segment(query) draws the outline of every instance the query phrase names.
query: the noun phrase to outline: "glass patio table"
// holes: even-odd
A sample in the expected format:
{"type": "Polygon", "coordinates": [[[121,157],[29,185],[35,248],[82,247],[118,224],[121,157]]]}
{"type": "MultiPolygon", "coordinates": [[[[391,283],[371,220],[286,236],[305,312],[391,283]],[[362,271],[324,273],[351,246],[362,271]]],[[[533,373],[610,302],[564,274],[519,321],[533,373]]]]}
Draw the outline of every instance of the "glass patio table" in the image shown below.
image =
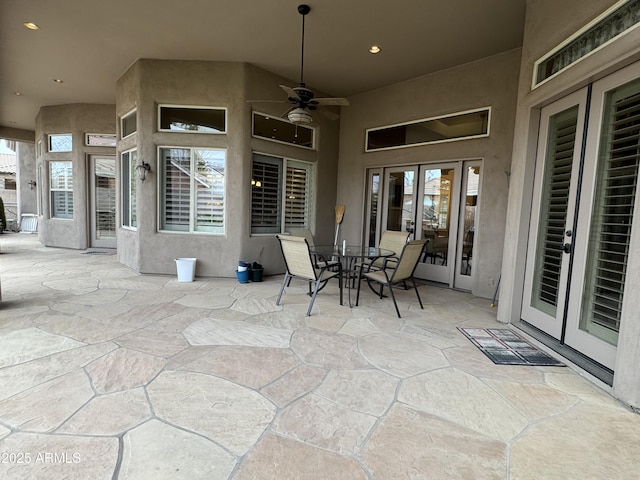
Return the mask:
{"type": "Polygon", "coordinates": [[[358,261],[367,259],[373,261],[379,258],[385,258],[393,256],[397,254],[392,250],[366,246],[354,245],[339,246],[333,245],[317,245],[310,247],[310,252],[321,260],[336,260],[341,262],[342,268],[343,282],[346,282],[348,292],[349,306],[352,307],[351,298],[351,281],[357,279],[358,274],[353,267],[358,261]]]}

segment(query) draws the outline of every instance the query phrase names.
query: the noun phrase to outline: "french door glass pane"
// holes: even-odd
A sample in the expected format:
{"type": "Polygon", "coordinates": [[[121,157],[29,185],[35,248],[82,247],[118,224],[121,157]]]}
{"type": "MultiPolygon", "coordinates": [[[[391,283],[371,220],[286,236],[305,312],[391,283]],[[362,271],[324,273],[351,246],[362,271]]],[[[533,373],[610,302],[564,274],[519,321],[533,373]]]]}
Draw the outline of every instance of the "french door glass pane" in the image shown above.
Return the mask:
{"type": "Polygon", "coordinates": [[[640,156],[640,81],[637,80],[608,93],[606,99],[597,175],[594,206],[592,216],[586,275],[586,285],[583,298],[583,313],[579,328],[611,344],[616,345],[619,330],[628,257],[640,156]]]}
{"type": "Polygon", "coordinates": [[[96,239],[111,238],[115,238],[116,234],[115,216],[116,206],[115,196],[116,196],[115,160],[109,159],[95,159],[95,210],[96,239]]]}
{"type": "Polygon", "coordinates": [[[397,231],[411,231],[411,222],[413,222],[413,200],[414,170],[406,170],[408,171],[390,172],[387,196],[388,196],[387,219],[386,229],[397,231]]]}
{"type": "Polygon", "coordinates": [[[464,209],[463,228],[462,259],[460,266],[460,275],[470,276],[471,274],[475,228],[475,223],[478,200],[478,192],[480,173],[480,166],[471,166],[466,168],[466,188],[464,209]]]}
{"type": "Polygon", "coordinates": [[[533,283],[532,306],[555,318],[556,313],[559,289],[559,282],[563,252],[562,248],[565,234],[565,225],[574,152],[578,114],[577,106],[552,116],[549,120],[548,140],[542,184],[543,186],[540,211],[540,218],[533,283]]]}
{"type": "Polygon", "coordinates": [[[448,248],[451,224],[451,214],[452,190],[454,183],[455,169],[428,169],[424,171],[423,214],[422,224],[423,232],[423,238],[427,240],[426,252],[432,264],[447,265],[448,248]]]}
{"type": "Polygon", "coordinates": [[[375,247],[376,243],[376,236],[378,205],[378,201],[380,186],[380,174],[376,173],[371,176],[370,188],[371,188],[369,203],[369,223],[368,227],[369,231],[368,236],[368,245],[371,247],[375,247]]]}

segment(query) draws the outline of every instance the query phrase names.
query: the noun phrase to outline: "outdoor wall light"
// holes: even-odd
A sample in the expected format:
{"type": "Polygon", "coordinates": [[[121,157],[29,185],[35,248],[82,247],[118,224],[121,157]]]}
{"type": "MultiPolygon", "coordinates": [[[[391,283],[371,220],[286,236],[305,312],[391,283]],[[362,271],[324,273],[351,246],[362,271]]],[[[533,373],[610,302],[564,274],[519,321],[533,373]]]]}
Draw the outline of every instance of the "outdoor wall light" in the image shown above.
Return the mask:
{"type": "Polygon", "coordinates": [[[147,176],[148,172],[150,172],[151,168],[150,164],[144,161],[142,161],[142,163],[137,165],[135,168],[139,179],[143,182],[144,182],[147,176]]]}
{"type": "Polygon", "coordinates": [[[37,186],[36,181],[32,180],[31,180],[28,182],[28,186],[29,184],[31,190],[32,190],[37,186]]]}

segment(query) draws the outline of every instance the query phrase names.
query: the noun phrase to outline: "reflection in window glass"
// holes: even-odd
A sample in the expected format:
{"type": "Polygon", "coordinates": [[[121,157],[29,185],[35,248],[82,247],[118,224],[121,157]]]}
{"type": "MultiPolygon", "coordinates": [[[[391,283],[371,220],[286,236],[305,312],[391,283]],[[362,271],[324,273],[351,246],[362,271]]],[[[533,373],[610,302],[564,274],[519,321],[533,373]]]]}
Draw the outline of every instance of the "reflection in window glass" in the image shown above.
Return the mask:
{"type": "Polygon", "coordinates": [[[282,119],[277,118],[257,113],[253,113],[253,135],[273,141],[286,143],[309,148],[314,148],[314,128],[291,123],[282,119]]]}
{"type": "Polygon", "coordinates": [[[164,131],[198,133],[226,133],[226,113],[225,109],[218,108],[196,107],[181,107],[159,106],[159,130],[164,131]]]}
{"type": "Polygon", "coordinates": [[[251,234],[270,233],[281,233],[293,228],[310,228],[312,169],[312,164],[254,153],[252,168],[252,179],[251,234]]]}
{"type": "Polygon", "coordinates": [[[47,137],[49,142],[48,147],[49,152],[72,152],[72,134],[51,134],[47,137]]]}
{"type": "Polygon", "coordinates": [[[121,139],[131,135],[137,131],[137,113],[135,110],[121,118],[121,139]]]}
{"type": "Polygon", "coordinates": [[[160,152],[161,212],[161,222],[160,229],[168,231],[224,233],[225,168],[226,164],[226,151],[218,149],[178,148],[161,148],[160,152]]]}
{"type": "Polygon", "coordinates": [[[489,136],[490,109],[486,108],[476,111],[468,112],[385,127],[368,130],[366,135],[367,139],[366,150],[369,151],[418,145],[489,136]]]}
{"type": "Polygon", "coordinates": [[[136,185],[135,181],[136,177],[137,151],[133,150],[122,153],[121,176],[122,206],[122,226],[134,228],[137,227],[136,196],[136,185]]]}
{"type": "Polygon", "coordinates": [[[73,192],[72,161],[54,161],[49,163],[50,182],[51,218],[73,219],[73,192]]]}

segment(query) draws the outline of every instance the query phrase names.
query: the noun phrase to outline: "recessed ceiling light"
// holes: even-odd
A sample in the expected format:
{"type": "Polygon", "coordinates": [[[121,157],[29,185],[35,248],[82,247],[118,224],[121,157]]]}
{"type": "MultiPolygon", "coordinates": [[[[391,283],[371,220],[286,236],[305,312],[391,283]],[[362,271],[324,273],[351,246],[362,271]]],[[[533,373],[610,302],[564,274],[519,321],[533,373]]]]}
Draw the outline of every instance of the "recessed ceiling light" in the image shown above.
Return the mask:
{"type": "Polygon", "coordinates": [[[373,54],[376,54],[380,52],[381,50],[381,48],[377,45],[373,45],[369,48],[369,52],[373,54]]]}
{"type": "Polygon", "coordinates": [[[27,28],[31,30],[38,30],[39,28],[39,26],[34,23],[30,22],[25,22],[24,25],[27,28]]]}
{"type": "Polygon", "coordinates": [[[55,81],[53,82],[60,84],[64,82],[62,79],[56,78],[52,80],[55,81]]]}
{"type": "Polygon", "coordinates": [[[17,96],[21,96],[24,95],[20,92],[15,92],[13,93],[17,96]]]}

